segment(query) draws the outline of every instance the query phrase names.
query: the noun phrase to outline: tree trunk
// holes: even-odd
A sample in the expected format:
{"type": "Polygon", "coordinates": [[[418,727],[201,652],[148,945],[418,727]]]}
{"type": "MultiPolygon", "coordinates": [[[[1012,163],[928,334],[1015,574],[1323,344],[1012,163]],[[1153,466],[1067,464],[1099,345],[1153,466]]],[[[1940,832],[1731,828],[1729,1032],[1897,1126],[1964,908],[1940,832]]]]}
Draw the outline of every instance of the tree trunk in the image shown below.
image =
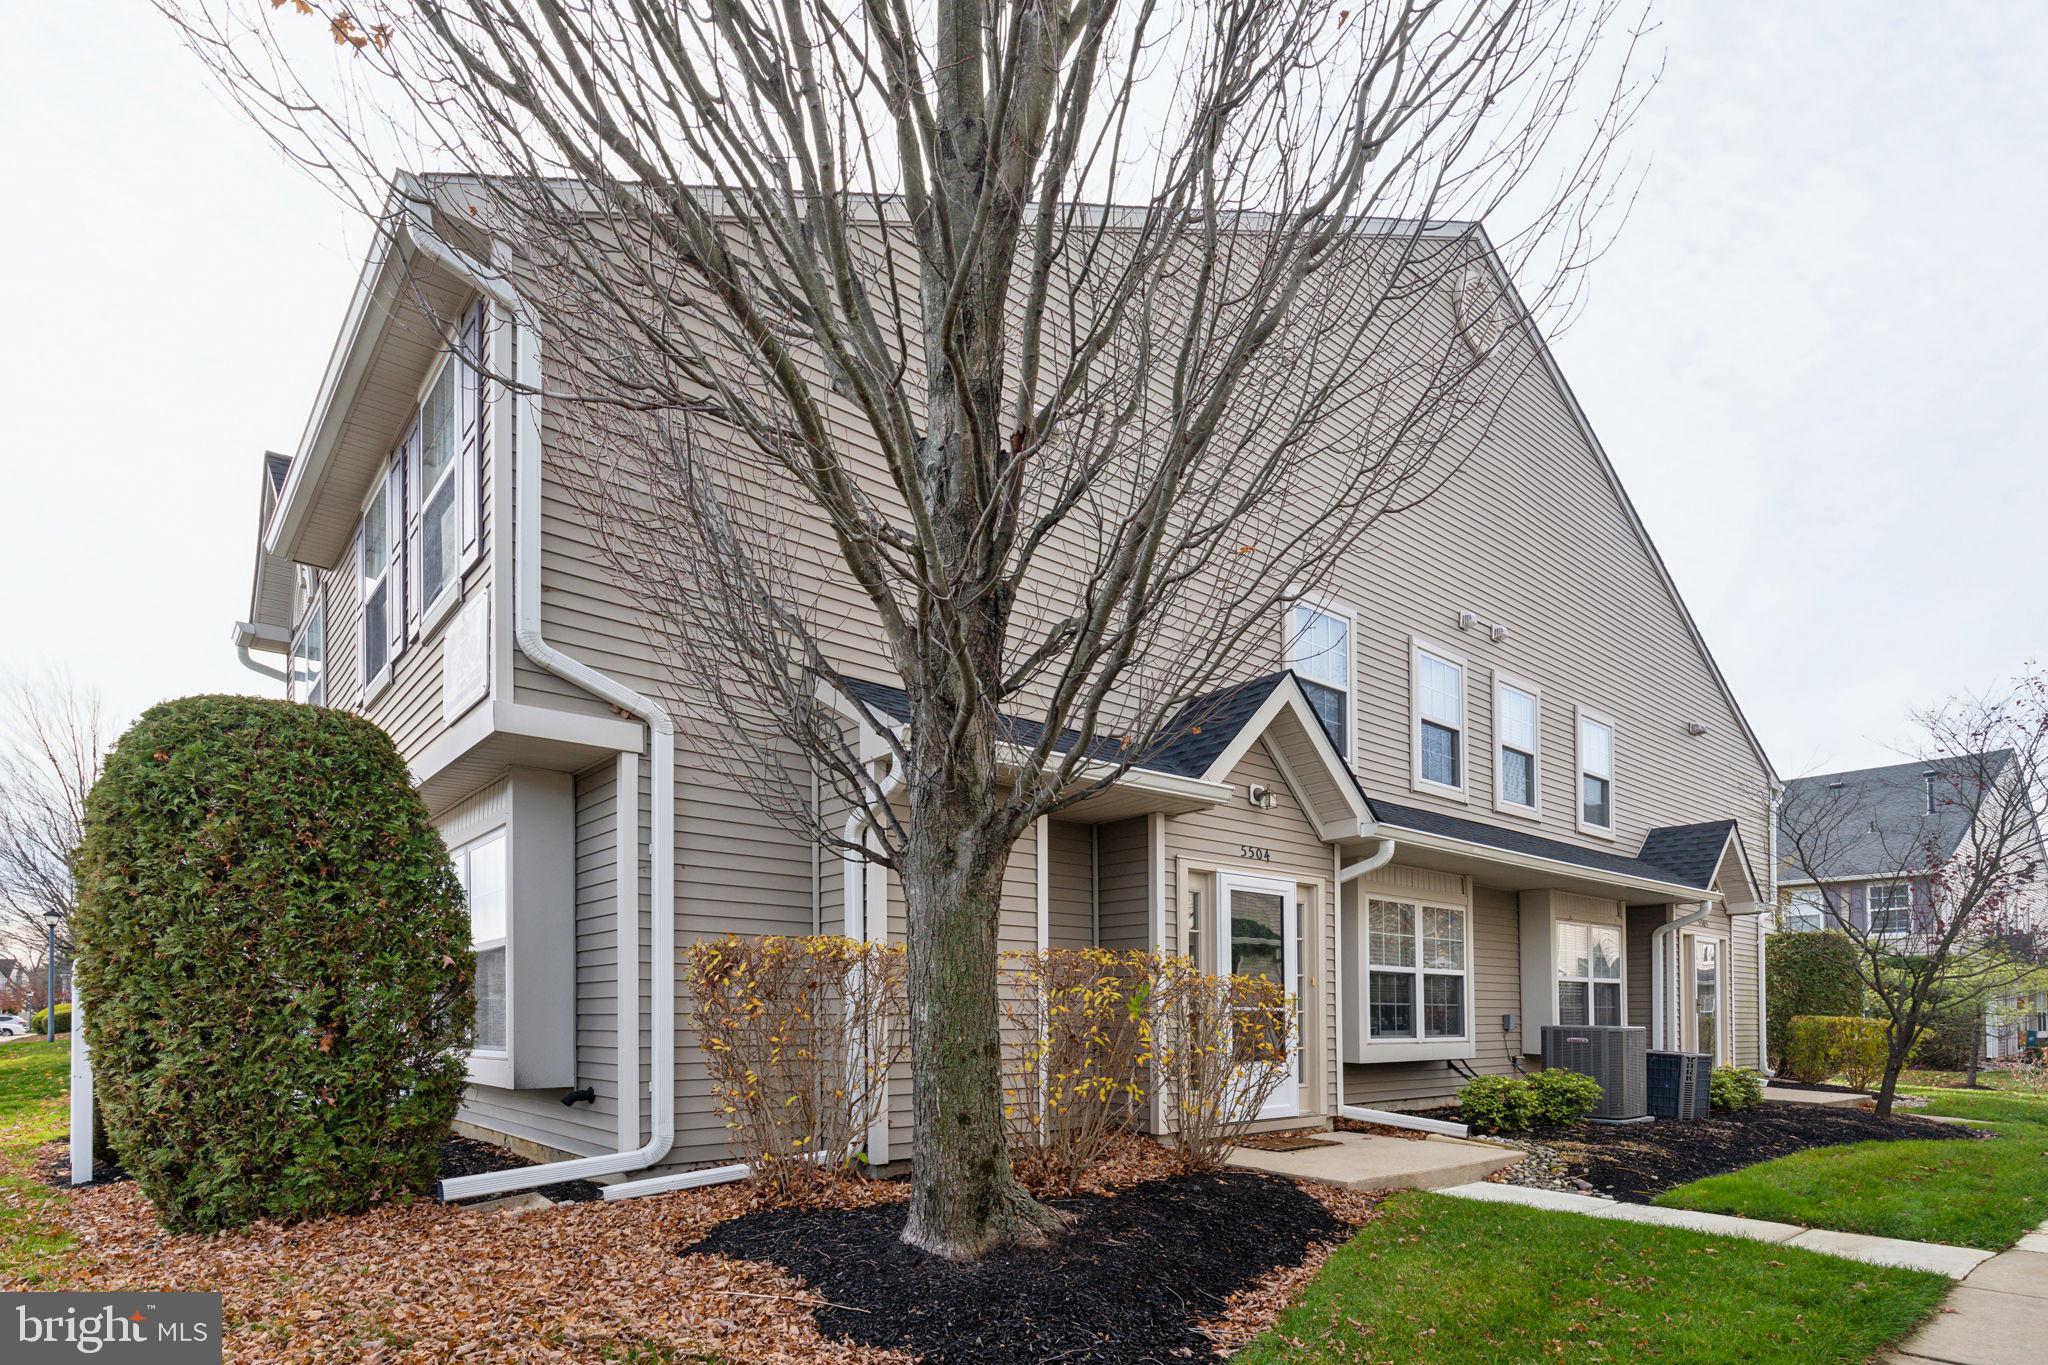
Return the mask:
{"type": "Polygon", "coordinates": [[[1903,1053],[1897,1049],[1889,1049],[1879,1091],[1875,1100],[1875,1114],[1881,1118],[1891,1117],[1898,1080],[1907,1060],[1908,1047],[1903,1053]]]}
{"type": "Polygon", "coordinates": [[[1970,1051],[1966,1068],[1966,1087],[1975,1089],[1978,1085],[1983,1038],[1986,1024],[1986,1011],[1980,1006],[1975,1026],[1972,1031],[1970,1051]]]}
{"type": "Polygon", "coordinates": [[[913,1103],[913,1189],[904,1241],[951,1260],[972,1260],[999,1244],[1039,1244],[1061,1221],[1054,1211],[1037,1203],[1012,1177],[1003,1109],[998,981],[998,923],[1008,848],[989,839],[968,789],[977,783],[936,782],[915,786],[901,873],[908,918],[908,985],[911,1051],[916,1079],[913,1103]]]}

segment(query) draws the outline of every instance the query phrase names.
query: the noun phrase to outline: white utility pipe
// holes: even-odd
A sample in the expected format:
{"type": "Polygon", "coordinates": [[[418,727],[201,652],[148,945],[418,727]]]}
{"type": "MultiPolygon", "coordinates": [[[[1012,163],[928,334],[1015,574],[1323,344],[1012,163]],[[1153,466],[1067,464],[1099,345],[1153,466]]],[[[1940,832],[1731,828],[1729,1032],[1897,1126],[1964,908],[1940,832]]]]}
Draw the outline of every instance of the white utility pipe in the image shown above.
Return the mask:
{"type": "Polygon", "coordinates": [[[1395,840],[1382,838],[1376,851],[1361,861],[1339,868],[1336,880],[1336,921],[1338,928],[1336,950],[1338,965],[1333,984],[1333,1006],[1337,1015],[1337,1032],[1336,1053],[1339,1106],[1343,1108],[1345,1059],[1344,1052],[1344,1012],[1346,1000],[1344,989],[1345,964],[1343,950],[1343,888],[1360,877],[1385,866],[1394,855],[1397,846],[1395,840]]]}
{"type": "Polygon", "coordinates": [[[1384,867],[1394,855],[1397,845],[1393,839],[1382,839],[1377,851],[1363,860],[1343,867],[1338,878],[1340,886],[1351,882],[1359,877],[1384,867]]]}
{"type": "Polygon", "coordinates": [[[1469,1127],[1463,1123],[1425,1118],[1400,1112],[1350,1105],[1340,1105],[1338,1112],[1339,1117],[1349,1120],[1461,1138],[1469,1138],[1469,1127]]]}
{"type": "Polygon", "coordinates": [[[1668,950],[1666,946],[1671,936],[1677,931],[1703,921],[1710,911],[1710,905],[1702,904],[1694,913],[1656,927],[1651,937],[1652,981],[1652,1047],[1657,1050],[1667,1050],[1667,1010],[1664,998],[1668,979],[1671,974],[1665,963],[1668,950]]]}
{"type": "MultiPolygon", "coordinates": [[[[675,1129],[676,1064],[674,1030],[676,980],[674,838],[674,723],[666,709],[650,698],[558,650],[544,639],[541,628],[541,461],[539,329],[524,300],[508,282],[418,227],[408,217],[400,222],[397,234],[415,249],[472,282],[512,319],[518,393],[514,393],[515,644],[531,662],[645,722],[649,735],[651,837],[649,855],[652,897],[651,1122],[649,1140],[631,1150],[445,1180],[438,1187],[443,1200],[495,1195],[551,1184],[643,1169],[660,1161],[672,1148],[675,1129]]],[[[628,1046],[626,1012],[637,1016],[637,982],[618,999],[620,1047],[628,1046]]],[[[619,819],[637,822],[638,794],[620,791],[616,805],[619,819]]],[[[637,927],[621,922],[619,960],[637,962],[637,952],[629,952],[627,934],[637,941],[637,927]]],[[[631,879],[633,868],[621,865],[619,876],[631,879]]]]}

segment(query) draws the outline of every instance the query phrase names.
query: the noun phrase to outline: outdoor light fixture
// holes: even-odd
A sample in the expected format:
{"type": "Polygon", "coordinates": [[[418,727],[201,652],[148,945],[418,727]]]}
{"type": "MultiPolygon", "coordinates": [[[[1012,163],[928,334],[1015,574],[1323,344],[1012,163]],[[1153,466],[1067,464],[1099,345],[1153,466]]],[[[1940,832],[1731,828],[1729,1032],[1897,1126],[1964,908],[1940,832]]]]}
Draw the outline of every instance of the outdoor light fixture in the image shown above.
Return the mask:
{"type": "Polygon", "coordinates": [[[1704,723],[1697,721],[1688,721],[1685,729],[1689,735],[1696,737],[1706,736],[1709,732],[1709,727],[1704,723]]]}
{"type": "Polygon", "coordinates": [[[1506,639],[1509,629],[1503,624],[1486,622],[1480,619],[1474,611],[1464,610],[1458,613],[1457,624],[1459,631],[1469,631],[1479,627],[1485,631],[1490,641],[1500,643],[1506,639]]]}
{"type": "Polygon", "coordinates": [[[1255,808],[1263,810],[1273,808],[1276,799],[1272,790],[1265,785],[1253,784],[1247,789],[1248,802],[1255,808]]]}

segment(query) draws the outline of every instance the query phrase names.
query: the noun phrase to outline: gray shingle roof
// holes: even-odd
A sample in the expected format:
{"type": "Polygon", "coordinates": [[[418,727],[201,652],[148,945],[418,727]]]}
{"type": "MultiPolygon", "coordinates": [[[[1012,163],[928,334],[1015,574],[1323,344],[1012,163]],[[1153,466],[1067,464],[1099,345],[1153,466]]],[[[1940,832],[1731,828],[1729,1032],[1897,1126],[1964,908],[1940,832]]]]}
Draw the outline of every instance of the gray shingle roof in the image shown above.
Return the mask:
{"type": "Polygon", "coordinates": [[[1788,781],[1783,799],[1780,838],[1781,876],[1789,880],[1836,880],[1924,870],[1951,856],[1968,830],[1979,798],[1975,780],[1984,773],[1997,774],[2012,757],[2008,749],[1990,753],[1809,776],[1788,781]],[[1794,845],[1794,832],[1807,832],[1800,839],[1809,846],[1803,854],[1794,845]],[[1929,811],[1928,776],[1934,777],[1934,810],[1929,811]]]}
{"type": "Polygon", "coordinates": [[[1651,830],[1641,853],[1632,858],[1507,828],[1370,798],[1375,818],[1398,831],[1403,829],[1455,839],[1505,851],[1580,866],[1589,870],[1706,890],[1711,886],[1722,846],[1734,825],[1732,819],[1651,830]],[[1717,829],[1720,837],[1710,859],[1701,852],[1717,829]],[[1665,856],[1678,860],[1674,864],[1661,861],[1665,856]]]}

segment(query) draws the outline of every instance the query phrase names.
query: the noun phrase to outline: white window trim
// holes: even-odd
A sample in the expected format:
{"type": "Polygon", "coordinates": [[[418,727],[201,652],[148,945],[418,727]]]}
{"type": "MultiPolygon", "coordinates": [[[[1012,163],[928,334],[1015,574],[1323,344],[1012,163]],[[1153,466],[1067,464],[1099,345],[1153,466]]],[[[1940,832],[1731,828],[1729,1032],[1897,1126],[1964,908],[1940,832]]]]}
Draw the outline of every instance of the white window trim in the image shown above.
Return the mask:
{"type": "Polygon", "coordinates": [[[1357,987],[1363,1018],[1359,1031],[1369,1055],[1345,1060],[1360,1063],[1473,1056],[1476,1033],[1476,1002],[1474,998],[1474,911],[1471,905],[1440,898],[1429,898],[1397,893],[1361,893],[1357,929],[1362,939],[1359,959],[1363,968],[1357,987]],[[1416,965],[1411,968],[1383,966],[1372,961],[1370,911],[1373,901],[1412,905],[1416,911],[1414,934],[1416,965]],[[1374,972],[1406,972],[1416,981],[1413,1002],[1415,1033],[1406,1037],[1374,1037],[1371,1025],[1371,977],[1374,972]],[[1433,908],[1458,912],[1464,931],[1464,965],[1461,972],[1424,968],[1421,964],[1422,911],[1433,908]],[[1461,975],[1464,981],[1464,1033],[1458,1036],[1431,1036],[1425,1035],[1423,977],[1461,975]]]}
{"type": "Polygon", "coordinates": [[[1450,649],[1423,636],[1410,636],[1410,704],[1409,729],[1411,748],[1411,788],[1416,791],[1469,804],[1470,772],[1471,693],[1469,660],[1462,652],[1450,649]],[[1460,675],[1461,723],[1458,734],[1458,772],[1462,782],[1456,786],[1428,780],[1423,775],[1423,759],[1420,673],[1421,656],[1426,653],[1457,667],[1460,675]]]}
{"type": "MultiPolygon", "coordinates": [[[[1296,636],[1291,619],[1295,606],[1305,606],[1345,622],[1347,634],[1347,686],[1345,690],[1345,746],[1340,756],[1348,764],[1354,763],[1358,747],[1358,726],[1359,622],[1356,610],[1335,599],[1303,594],[1295,597],[1283,604],[1281,616],[1281,655],[1284,667],[1294,670],[1296,636]]],[[[1309,680],[1328,687],[1319,680],[1309,680]]]]}
{"type": "MultiPolygon", "coordinates": [[[[394,679],[397,654],[389,647],[391,612],[404,613],[403,569],[404,517],[402,507],[394,514],[390,497],[392,489],[392,461],[384,461],[377,480],[363,500],[359,516],[357,551],[355,558],[358,665],[363,705],[366,709],[386,692],[394,679]],[[386,590],[386,655],[382,668],[373,676],[368,669],[368,580],[363,572],[362,543],[367,531],[369,511],[381,491],[385,494],[387,560],[379,580],[386,590]]],[[[399,502],[403,501],[402,483],[400,479],[399,502]]]]}
{"type": "Polygon", "coordinates": [[[1892,878],[1870,881],[1864,885],[1864,916],[1865,932],[1869,937],[1889,939],[1909,938],[1912,934],[1914,902],[1912,881],[1908,879],[1892,878]],[[1880,887],[1890,888],[1901,887],[1906,891],[1905,924],[1904,928],[1879,930],[1875,926],[1872,899],[1872,893],[1880,887]]]}
{"type": "Polygon", "coordinates": [[[425,594],[423,544],[426,507],[442,483],[454,482],[453,507],[456,523],[456,542],[450,559],[448,579],[438,596],[422,605],[412,638],[422,641],[430,637],[462,598],[462,582],[472,561],[462,552],[464,464],[467,458],[462,427],[461,373],[457,374],[450,392],[450,422],[453,447],[448,467],[433,489],[424,488],[425,401],[448,368],[457,363],[457,356],[448,353],[430,371],[415,400],[415,420],[420,436],[411,458],[414,467],[408,470],[407,488],[417,488],[418,524],[409,528],[409,562],[418,564],[422,578],[419,591],[425,594]]]}
{"type": "MultiPolygon", "coordinates": [[[[450,851],[451,865],[468,857],[477,847],[494,839],[503,840],[505,847],[505,935],[485,942],[471,941],[472,951],[487,951],[499,947],[505,950],[505,992],[506,1046],[502,1048],[473,1047],[467,1055],[472,1058],[500,1061],[509,1059],[512,1032],[514,975],[511,969],[510,933],[511,929],[511,850],[509,824],[500,823],[480,832],[450,851]]],[[[465,872],[458,874],[463,880],[466,900],[468,891],[468,880],[465,872]]]]}
{"type": "Polygon", "coordinates": [[[1574,704],[1574,736],[1575,766],[1572,795],[1575,824],[1579,832],[1610,840],[1615,839],[1619,820],[1619,728],[1612,716],[1581,704],[1574,704]],[[1587,774],[1584,738],[1585,726],[1588,721],[1605,726],[1609,732],[1609,771],[1605,776],[1608,783],[1608,809],[1610,824],[1603,826],[1590,823],[1584,817],[1585,806],[1583,780],[1587,774]]]}
{"type": "Polygon", "coordinates": [[[1619,937],[1618,964],[1621,972],[1612,982],[1618,985],[1619,1005],[1619,1026],[1628,1026],[1627,934],[1625,924],[1562,917],[1553,919],[1551,929],[1551,957],[1552,983],[1551,1018],[1562,1025],[1561,985],[1570,982],[1584,982],[1588,988],[1587,999],[1588,1023],[1573,1027],[1607,1027],[1596,1023],[1592,989],[1595,983],[1608,984],[1610,979],[1591,976],[1592,957],[1589,940],[1588,976],[1563,976],[1558,970],[1561,958],[1558,946],[1559,929],[1568,924],[1580,925],[1590,930],[1603,929],[1614,931],[1619,937]]]}
{"type": "Polygon", "coordinates": [[[1542,806],[1542,725],[1543,717],[1541,688],[1530,680],[1496,668],[1493,673],[1493,763],[1494,807],[1497,812],[1540,821],[1542,806]],[[1506,747],[1500,719],[1502,712],[1502,694],[1505,689],[1517,690],[1531,697],[1534,704],[1534,750],[1532,754],[1532,803],[1527,805],[1512,802],[1505,797],[1504,776],[1504,751],[1506,747]]]}
{"type": "Polygon", "coordinates": [[[326,597],[323,589],[316,587],[309,606],[292,635],[287,654],[287,696],[289,700],[325,706],[328,662],[331,651],[326,618],[326,597]],[[299,696],[298,663],[303,656],[301,646],[316,617],[320,623],[321,655],[319,680],[303,698],[299,696]],[[316,690],[321,694],[317,703],[311,694],[316,690]]]}
{"type": "Polygon", "coordinates": [[[1818,887],[1800,887],[1787,890],[1780,908],[1780,919],[1784,932],[1811,932],[1825,929],[1827,925],[1828,900],[1825,890],[1818,887]],[[1811,929],[1793,926],[1793,907],[1803,905],[1810,909],[1819,921],[1811,929]]]}

